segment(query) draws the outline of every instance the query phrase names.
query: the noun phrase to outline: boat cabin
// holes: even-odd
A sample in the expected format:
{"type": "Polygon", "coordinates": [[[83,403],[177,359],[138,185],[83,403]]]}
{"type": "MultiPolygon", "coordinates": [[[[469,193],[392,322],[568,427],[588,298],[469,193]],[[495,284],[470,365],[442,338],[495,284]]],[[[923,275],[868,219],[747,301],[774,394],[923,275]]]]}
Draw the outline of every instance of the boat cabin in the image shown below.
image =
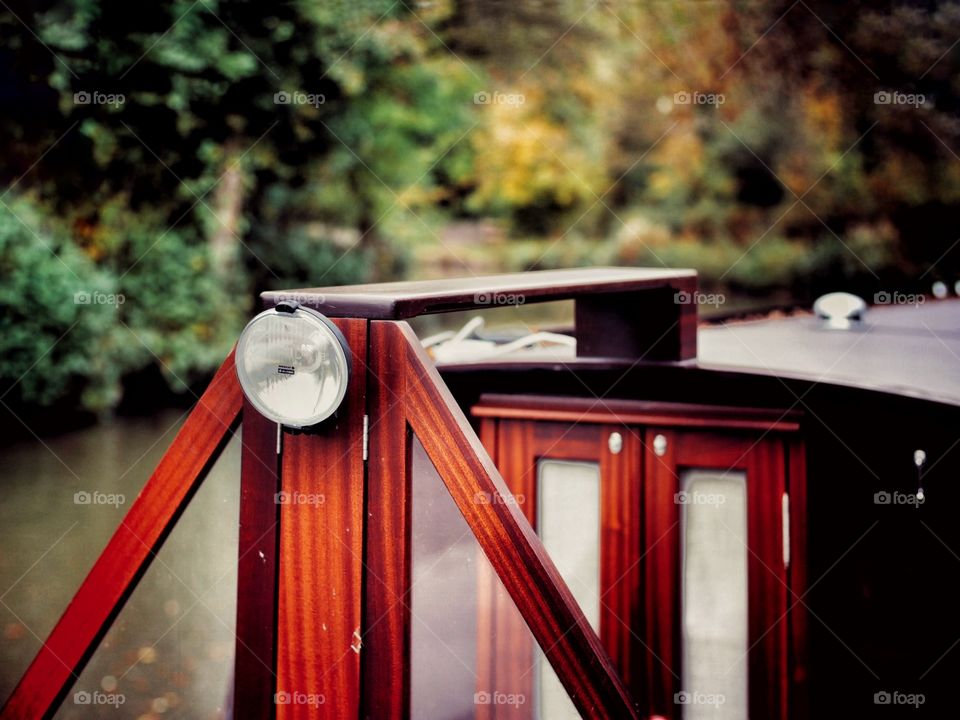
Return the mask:
{"type": "Polygon", "coordinates": [[[670,269],[599,268],[271,292],[208,388],[5,707],[2,718],[52,716],[232,433],[242,429],[235,671],[231,715],[237,718],[625,718],[800,720],[815,717],[946,716],[957,704],[952,688],[960,667],[960,616],[954,610],[960,564],[960,525],[953,516],[960,499],[960,301],[871,308],[839,318],[807,313],[709,324],[699,319],[696,272],[670,269]],[[573,301],[574,328],[531,329],[529,338],[503,337],[475,328],[420,338],[411,325],[424,316],[551,301],[573,301]]]}

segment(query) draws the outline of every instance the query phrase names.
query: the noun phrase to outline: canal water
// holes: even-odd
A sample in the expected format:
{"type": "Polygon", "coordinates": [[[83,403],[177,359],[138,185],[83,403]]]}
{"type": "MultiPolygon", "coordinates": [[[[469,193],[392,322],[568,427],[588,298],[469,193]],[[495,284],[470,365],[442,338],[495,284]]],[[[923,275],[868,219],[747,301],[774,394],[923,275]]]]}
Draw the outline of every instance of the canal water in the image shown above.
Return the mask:
{"type": "MultiPolygon", "coordinates": [[[[56,718],[137,718],[143,720],[167,718],[224,718],[229,710],[235,634],[240,445],[238,432],[213,468],[61,706],[56,718]]],[[[150,418],[120,419],[52,438],[36,439],[0,449],[0,704],[6,700],[179,429],[186,414],[166,411],[150,418]]]]}

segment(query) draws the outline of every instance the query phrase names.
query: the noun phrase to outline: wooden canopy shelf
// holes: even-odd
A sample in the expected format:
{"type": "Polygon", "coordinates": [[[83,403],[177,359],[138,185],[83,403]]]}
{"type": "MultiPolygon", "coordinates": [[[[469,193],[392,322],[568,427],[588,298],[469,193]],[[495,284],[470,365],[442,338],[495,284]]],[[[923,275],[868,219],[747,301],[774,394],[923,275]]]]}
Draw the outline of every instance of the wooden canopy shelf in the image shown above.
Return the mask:
{"type": "Polygon", "coordinates": [[[403,320],[427,314],[480,310],[506,306],[571,299],[575,300],[577,353],[581,357],[604,357],[659,361],[689,360],[696,356],[696,271],[682,269],[619,268],[600,267],[574,270],[553,270],[452,279],[386,283],[265,292],[261,295],[265,308],[290,299],[333,318],[361,318],[375,320],[403,320]]]}

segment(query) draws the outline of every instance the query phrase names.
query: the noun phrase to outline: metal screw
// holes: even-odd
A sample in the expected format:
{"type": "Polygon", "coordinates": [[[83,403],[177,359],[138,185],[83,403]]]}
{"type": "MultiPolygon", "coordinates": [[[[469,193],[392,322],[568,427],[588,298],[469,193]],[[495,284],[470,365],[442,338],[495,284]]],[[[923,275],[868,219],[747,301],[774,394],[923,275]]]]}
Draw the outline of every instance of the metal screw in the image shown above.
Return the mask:
{"type": "Polygon", "coordinates": [[[667,438],[662,434],[657,434],[654,439],[653,444],[653,448],[655,453],[658,457],[662,457],[667,452],[667,438]]]}
{"type": "Polygon", "coordinates": [[[612,432],[608,439],[608,447],[610,452],[615,455],[619,454],[622,450],[623,446],[623,440],[622,435],[618,432],[612,432]]]}

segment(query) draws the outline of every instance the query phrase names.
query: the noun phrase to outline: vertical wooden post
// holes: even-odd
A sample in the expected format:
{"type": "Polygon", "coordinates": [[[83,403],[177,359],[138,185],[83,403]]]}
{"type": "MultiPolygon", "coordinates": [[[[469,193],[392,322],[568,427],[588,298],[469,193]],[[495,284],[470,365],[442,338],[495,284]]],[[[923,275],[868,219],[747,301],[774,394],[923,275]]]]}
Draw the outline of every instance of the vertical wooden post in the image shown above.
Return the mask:
{"type": "Polygon", "coordinates": [[[274,709],[276,653],[277,565],[276,559],[279,522],[279,505],[275,502],[279,487],[279,457],[277,451],[277,425],[262,416],[249,402],[245,401],[243,412],[238,567],[234,716],[237,720],[272,718],[274,709]]]}
{"type": "Polygon", "coordinates": [[[370,325],[370,342],[371,352],[369,374],[370,450],[367,490],[366,560],[367,580],[365,591],[364,620],[364,649],[362,655],[362,675],[364,702],[362,717],[379,720],[401,720],[409,714],[409,676],[405,669],[409,661],[410,641],[409,613],[406,606],[410,580],[410,497],[407,471],[409,464],[409,441],[406,417],[407,378],[410,372],[404,360],[405,348],[396,334],[387,332],[386,323],[374,320],[370,325]]]}
{"type": "Polygon", "coordinates": [[[356,718],[359,712],[360,682],[364,474],[363,452],[367,351],[367,322],[362,320],[336,320],[352,352],[351,375],[346,397],[335,417],[306,432],[284,434],[281,473],[278,622],[277,635],[278,672],[276,702],[277,718],[356,718]]]}

